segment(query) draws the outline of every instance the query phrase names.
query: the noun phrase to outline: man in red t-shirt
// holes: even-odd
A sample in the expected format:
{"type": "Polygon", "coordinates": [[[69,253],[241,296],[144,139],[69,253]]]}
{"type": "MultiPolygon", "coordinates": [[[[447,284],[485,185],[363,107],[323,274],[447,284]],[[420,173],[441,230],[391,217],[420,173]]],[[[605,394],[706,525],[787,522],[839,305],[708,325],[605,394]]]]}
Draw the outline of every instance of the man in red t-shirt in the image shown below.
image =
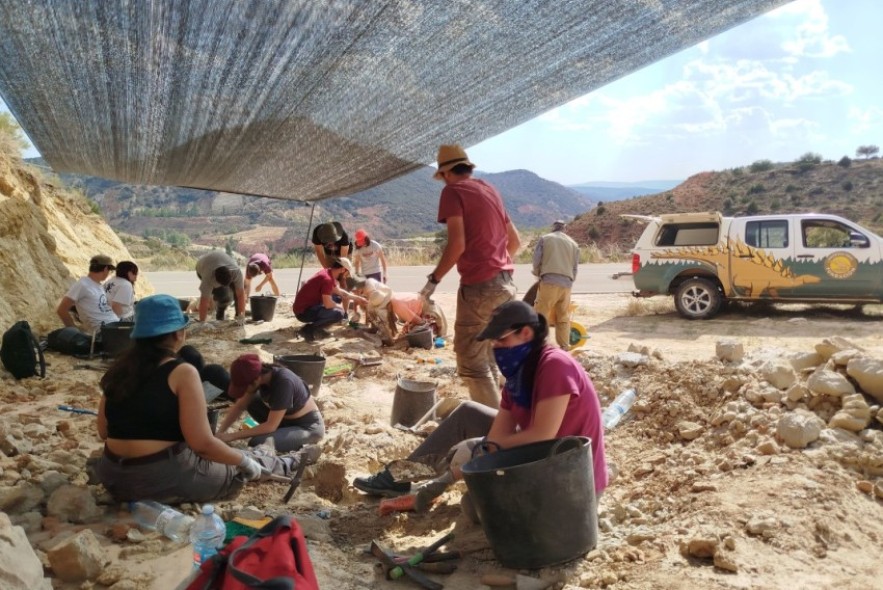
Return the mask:
{"type": "Polygon", "coordinates": [[[484,180],[472,178],[473,165],[460,145],[441,145],[437,156],[438,170],[433,177],[446,183],[439,201],[438,222],[447,225],[448,240],[441,258],[420,294],[428,300],[443,276],[456,264],[460,277],[456,312],[454,346],[458,373],[465,383],[473,400],[493,408],[499,407],[499,388],[494,377],[491,347],[487,342],[480,342],[475,338],[488,322],[494,309],[501,304],[514,298],[516,290],[512,278],[512,258],[520,245],[519,233],[508,216],[498,191],[484,180]]]}
{"type": "Polygon", "coordinates": [[[321,327],[339,322],[347,316],[343,307],[331,297],[337,289],[337,283],[339,278],[347,273],[347,269],[338,261],[334,261],[329,268],[321,269],[303,284],[297,293],[293,305],[293,311],[296,318],[305,324],[300,330],[300,334],[307,340],[312,340],[319,336],[324,336],[328,334],[321,327]]]}

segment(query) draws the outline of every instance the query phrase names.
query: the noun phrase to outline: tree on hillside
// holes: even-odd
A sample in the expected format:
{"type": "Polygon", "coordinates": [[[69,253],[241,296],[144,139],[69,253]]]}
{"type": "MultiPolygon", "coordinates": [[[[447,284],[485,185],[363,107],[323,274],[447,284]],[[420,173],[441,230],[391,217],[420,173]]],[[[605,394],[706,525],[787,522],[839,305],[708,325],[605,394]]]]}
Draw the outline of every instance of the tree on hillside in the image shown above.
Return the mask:
{"type": "Polygon", "coordinates": [[[28,145],[23,132],[20,127],[10,113],[4,112],[0,112],[0,137],[9,141],[14,148],[20,151],[26,149],[28,145]]]}
{"type": "Polygon", "coordinates": [[[856,156],[859,157],[869,158],[879,153],[879,147],[875,145],[865,145],[863,146],[859,146],[856,151],[856,156]]]}
{"type": "Polygon", "coordinates": [[[808,152],[804,154],[796,161],[799,171],[805,172],[813,168],[822,162],[822,158],[820,154],[808,152]]]}

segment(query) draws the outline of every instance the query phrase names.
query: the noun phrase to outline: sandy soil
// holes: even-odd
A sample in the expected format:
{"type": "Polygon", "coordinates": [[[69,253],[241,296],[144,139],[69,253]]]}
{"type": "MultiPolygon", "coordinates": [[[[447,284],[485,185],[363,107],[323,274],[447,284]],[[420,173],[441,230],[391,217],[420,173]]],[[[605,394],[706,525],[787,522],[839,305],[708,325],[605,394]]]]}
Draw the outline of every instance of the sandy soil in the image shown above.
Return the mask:
{"type": "MultiPolygon", "coordinates": [[[[604,406],[625,387],[636,386],[640,399],[626,421],[607,435],[607,452],[615,478],[601,500],[599,546],[586,556],[559,567],[524,573],[553,582],[555,588],[879,588],[879,556],[883,543],[883,502],[868,488],[883,475],[883,433],[877,420],[858,436],[839,433],[804,450],[791,450],[775,437],[777,417],[789,410],[787,403],[749,403],[749,392],[762,382],[757,374],[761,363],[796,352],[811,353],[823,339],[841,335],[876,358],[883,358],[880,306],[869,306],[864,315],[849,309],[804,308],[736,310],[702,323],[680,320],[665,301],[636,302],[626,295],[580,295],[574,319],[586,326],[590,337],[578,357],[593,378],[604,406]],[[744,344],[745,361],[727,364],[716,357],[715,344],[726,337],[744,344]],[[680,435],[685,420],[699,426],[702,434],[688,441],[680,435]],[[630,349],[646,353],[638,363],[624,362],[621,354],[630,349]],[[735,418],[720,418],[726,410],[733,410],[735,418]]],[[[509,573],[495,559],[481,528],[460,515],[459,499],[466,486],[458,483],[429,513],[378,516],[378,500],[364,496],[349,485],[354,477],[374,472],[386,462],[404,456],[420,442],[418,435],[390,427],[389,418],[398,377],[437,381],[438,396],[466,399],[465,389],[455,378],[452,346],[431,350],[409,349],[405,343],[381,351],[372,335],[342,326],[330,338],[312,345],[296,338],[289,302],[282,300],[273,321],[240,328],[229,322],[192,331],[190,339],[209,360],[227,364],[243,352],[257,350],[268,360],[275,354],[322,353],[341,373],[324,379],[318,398],[328,429],[323,455],[288,505],[281,504],[285,484],[251,484],[237,500],[218,506],[227,519],[249,505],[269,514],[295,513],[308,535],[310,552],[323,588],[355,589],[417,587],[405,580],[387,581],[375,575],[374,560],[363,553],[373,539],[401,554],[415,551],[450,531],[456,535],[449,547],[466,552],[454,574],[434,577],[450,590],[483,588],[478,579],[483,573],[509,573]],[[243,336],[269,336],[273,343],[257,346],[238,343],[243,336]],[[353,360],[379,356],[381,365],[358,367],[353,360]]],[[[9,421],[38,422],[53,431],[51,448],[65,448],[81,463],[100,448],[92,418],[55,411],[58,404],[97,408],[99,371],[81,367],[102,365],[50,354],[49,379],[15,382],[6,377],[1,390],[9,421]]],[[[172,589],[189,571],[189,550],[166,541],[141,545],[99,536],[119,570],[103,579],[126,588],[172,589]]],[[[89,526],[102,535],[121,514],[98,485],[91,487],[96,498],[107,503],[107,518],[89,526]]],[[[41,552],[60,531],[46,526],[28,532],[32,544],[41,552]]],[[[438,298],[452,325],[454,298],[444,295],[438,298]]],[[[8,466],[2,479],[24,478],[8,466]]],[[[75,483],[85,484],[85,473],[71,475],[75,483]]],[[[81,588],[55,581],[58,588],[81,588]]]]}

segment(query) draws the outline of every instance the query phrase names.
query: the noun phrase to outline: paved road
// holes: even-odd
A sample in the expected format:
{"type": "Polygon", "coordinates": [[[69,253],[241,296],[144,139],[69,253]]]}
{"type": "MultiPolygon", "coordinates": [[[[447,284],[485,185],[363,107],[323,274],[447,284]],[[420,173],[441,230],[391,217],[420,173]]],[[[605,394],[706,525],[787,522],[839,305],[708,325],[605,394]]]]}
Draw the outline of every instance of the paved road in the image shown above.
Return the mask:
{"type": "MultiPolygon", "coordinates": [[[[573,292],[577,294],[608,293],[625,293],[633,290],[633,284],[629,274],[616,279],[611,278],[616,273],[630,273],[630,263],[581,264],[573,292]]],[[[194,271],[161,271],[142,273],[153,285],[158,293],[167,293],[177,297],[198,296],[198,280],[194,271]]],[[[434,267],[426,266],[409,266],[407,267],[391,267],[389,283],[394,290],[405,292],[415,292],[420,290],[426,282],[426,277],[434,267]]],[[[274,274],[282,294],[293,295],[297,290],[299,269],[275,269],[274,274]]],[[[517,265],[514,276],[519,293],[524,293],[535,281],[528,264],[517,265]]],[[[437,289],[437,293],[455,293],[459,280],[456,270],[452,270],[442,281],[437,289]]],[[[316,267],[306,267],[303,271],[302,283],[318,270],[316,267]]],[[[253,282],[254,287],[261,280],[258,276],[253,282]]]]}

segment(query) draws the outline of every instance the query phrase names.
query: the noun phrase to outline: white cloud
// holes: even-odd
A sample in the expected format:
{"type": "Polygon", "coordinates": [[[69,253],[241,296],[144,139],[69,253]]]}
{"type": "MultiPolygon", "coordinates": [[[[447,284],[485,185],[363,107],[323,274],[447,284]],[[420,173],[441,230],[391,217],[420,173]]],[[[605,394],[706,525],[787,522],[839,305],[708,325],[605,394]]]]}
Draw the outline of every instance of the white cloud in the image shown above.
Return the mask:
{"type": "Polygon", "coordinates": [[[865,109],[853,106],[849,110],[847,116],[851,123],[851,129],[852,133],[865,133],[877,127],[883,125],[883,109],[875,106],[865,109]]]}
{"type": "Polygon", "coordinates": [[[852,51],[845,37],[841,35],[830,35],[828,17],[820,0],[800,0],[785,5],[779,9],[770,13],[772,17],[789,21],[795,20],[799,23],[782,29],[786,36],[781,46],[789,55],[800,57],[829,58],[841,53],[852,51]]]}

